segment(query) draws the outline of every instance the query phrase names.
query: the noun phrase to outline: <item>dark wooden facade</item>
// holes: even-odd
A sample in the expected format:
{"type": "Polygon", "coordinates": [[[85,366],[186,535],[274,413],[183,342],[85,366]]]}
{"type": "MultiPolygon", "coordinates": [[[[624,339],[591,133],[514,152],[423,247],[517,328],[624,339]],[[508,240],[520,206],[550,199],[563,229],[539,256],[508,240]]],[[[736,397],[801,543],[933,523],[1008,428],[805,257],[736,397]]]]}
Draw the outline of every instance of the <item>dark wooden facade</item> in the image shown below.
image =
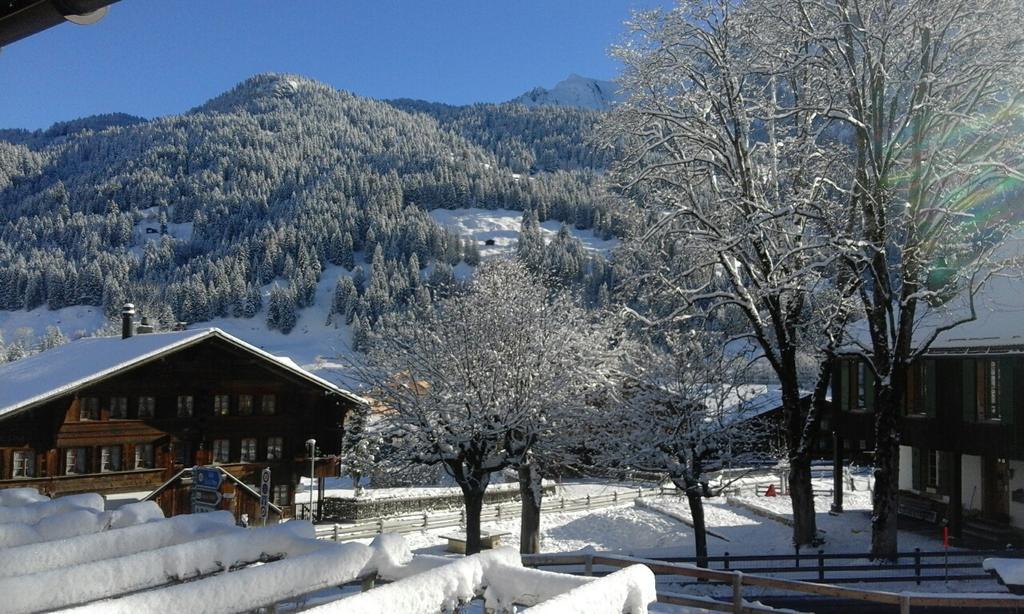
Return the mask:
{"type": "MultiPolygon", "coordinates": [[[[1013,348],[988,347],[932,352],[912,366],[904,410],[898,421],[901,450],[901,492],[942,502],[952,530],[959,534],[963,513],[976,514],[986,519],[1024,528],[1024,474],[1024,452],[1024,415],[1017,409],[1024,397],[1024,357],[1013,348]]],[[[834,453],[838,459],[862,456],[874,449],[873,381],[860,359],[846,358],[837,360],[833,383],[834,419],[838,445],[834,453]]]]}
{"type": "MultiPolygon", "coordinates": [[[[151,491],[182,470],[195,464],[221,464],[245,484],[257,485],[262,468],[271,467],[275,502],[283,506],[287,516],[299,475],[308,474],[309,464],[305,441],[315,437],[319,456],[340,452],[343,418],[355,398],[305,378],[277,362],[245,349],[219,333],[50,400],[0,420],[0,488],[33,486],[50,495],[84,492],[110,493],[151,491]]],[[[181,512],[184,508],[176,503],[164,511],[170,514],[181,512]]]]}

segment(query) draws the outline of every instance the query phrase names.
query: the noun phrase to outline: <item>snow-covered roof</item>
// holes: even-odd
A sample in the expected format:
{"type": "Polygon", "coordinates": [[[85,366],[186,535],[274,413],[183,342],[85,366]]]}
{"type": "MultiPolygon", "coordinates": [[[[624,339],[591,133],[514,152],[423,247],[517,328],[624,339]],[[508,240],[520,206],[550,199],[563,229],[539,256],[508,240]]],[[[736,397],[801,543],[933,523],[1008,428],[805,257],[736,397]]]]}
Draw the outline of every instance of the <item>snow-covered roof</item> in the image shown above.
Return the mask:
{"type": "Polygon", "coordinates": [[[257,356],[314,384],[357,403],[365,403],[362,398],[300,367],[290,359],[277,357],[217,328],[200,329],[160,333],[140,334],[124,339],[120,337],[85,338],[0,366],[0,417],[35,406],[130,369],[211,338],[217,338],[257,356]]]}
{"type": "MultiPolygon", "coordinates": [[[[1024,281],[1018,261],[1024,258],[1024,231],[1018,231],[1002,242],[991,257],[992,266],[982,270],[980,276],[991,274],[974,296],[975,318],[938,334],[927,352],[936,354],[988,352],[1013,353],[1024,353],[1024,281]]],[[[937,307],[925,306],[920,308],[913,335],[913,343],[920,346],[936,329],[967,318],[970,314],[971,303],[969,293],[965,290],[937,307]]],[[[854,351],[871,347],[866,321],[862,319],[852,325],[848,332],[850,341],[846,349],[854,351]]]]}
{"type": "MultiPolygon", "coordinates": [[[[782,407],[782,395],[781,386],[777,384],[739,384],[711,392],[705,401],[712,419],[721,421],[724,425],[757,417],[782,407]]],[[[801,390],[799,395],[802,399],[811,396],[810,392],[801,390]]]]}

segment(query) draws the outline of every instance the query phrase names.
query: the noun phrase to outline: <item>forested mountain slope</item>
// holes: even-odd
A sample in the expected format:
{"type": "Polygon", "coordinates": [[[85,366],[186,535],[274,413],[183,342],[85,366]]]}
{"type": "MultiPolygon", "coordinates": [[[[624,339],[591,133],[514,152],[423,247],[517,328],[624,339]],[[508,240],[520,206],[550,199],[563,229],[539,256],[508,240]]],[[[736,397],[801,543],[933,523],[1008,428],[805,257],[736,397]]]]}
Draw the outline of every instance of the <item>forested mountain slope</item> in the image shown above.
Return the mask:
{"type": "MultiPolygon", "coordinates": [[[[116,113],[58,124],[45,131],[0,130],[0,311],[96,304],[112,314],[128,299],[162,321],[198,322],[225,316],[251,317],[262,311],[270,327],[287,331],[294,322],[294,310],[311,304],[322,271],[333,264],[353,270],[354,293],[341,301],[347,320],[375,321],[383,311],[415,300],[430,300],[429,282],[441,283],[458,262],[478,259],[478,246],[438,226],[426,212],[436,208],[510,209],[536,212],[539,220],[556,219],[611,235],[624,223],[602,204],[597,183],[608,156],[587,143],[598,114],[580,109],[489,105],[454,107],[409,101],[385,102],[359,97],[301,77],[263,73],[184,114],[148,120],[116,113]],[[267,283],[277,285],[266,297],[267,283]]],[[[581,279],[588,269],[579,262],[573,269],[581,279]]]]}

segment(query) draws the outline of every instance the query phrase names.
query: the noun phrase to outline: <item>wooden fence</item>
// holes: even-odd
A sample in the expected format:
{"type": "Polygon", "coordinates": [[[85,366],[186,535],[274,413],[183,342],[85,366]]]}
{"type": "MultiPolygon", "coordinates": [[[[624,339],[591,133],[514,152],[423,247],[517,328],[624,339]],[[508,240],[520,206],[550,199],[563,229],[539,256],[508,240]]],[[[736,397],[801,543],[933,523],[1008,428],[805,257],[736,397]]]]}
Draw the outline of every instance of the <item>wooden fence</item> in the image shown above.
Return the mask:
{"type": "MultiPolygon", "coordinates": [[[[353,524],[321,524],[316,527],[317,538],[343,541],[372,537],[384,532],[403,533],[431,529],[455,527],[465,527],[465,509],[456,511],[444,512],[430,512],[375,519],[353,524]]],[[[618,491],[600,495],[590,495],[574,498],[548,497],[543,500],[541,508],[544,512],[577,511],[605,508],[632,502],[647,497],[678,494],[677,489],[657,487],[653,488],[618,491]]],[[[481,522],[492,522],[520,516],[521,510],[521,501],[484,506],[481,515],[481,522]]]]}
{"type": "Polygon", "coordinates": [[[585,553],[587,554],[549,554],[523,555],[524,564],[533,567],[568,566],[582,567],[584,575],[594,575],[596,566],[620,568],[635,564],[644,564],[657,575],[720,583],[731,587],[729,602],[719,601],[707,597],[665,592],[658,592],[658,601],[662,603],[736,613],[757,613],[779,611],[763,605],[749,603],[744,600],[744,587],[761,587],[811,596],[824,596],[838,599],[896,606],[901,614],[909,614],[914,607],[981,608],[991,611],[1024,609],[1024,598],[1006,594],[945,594],[899,593],[887,591],[865,590],[797,580],[783,579],[732,571],[706,569],[687,564],[622,556],[585,553]]]}

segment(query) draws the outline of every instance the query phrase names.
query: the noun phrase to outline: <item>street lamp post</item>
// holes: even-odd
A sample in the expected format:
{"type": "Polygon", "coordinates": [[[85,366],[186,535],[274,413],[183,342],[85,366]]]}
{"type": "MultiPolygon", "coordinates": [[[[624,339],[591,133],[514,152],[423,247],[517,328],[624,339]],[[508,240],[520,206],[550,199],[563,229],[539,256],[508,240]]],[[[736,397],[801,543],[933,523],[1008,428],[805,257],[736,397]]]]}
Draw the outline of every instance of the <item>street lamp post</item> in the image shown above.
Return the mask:
{"type": "Polygon", "coordinates": [[[310,474],[309,497],[309,510],[311,523],[313,520],[313,488],[316,439],[310,438],[305,442],[309,453],[310,463],[310,474]]]}

